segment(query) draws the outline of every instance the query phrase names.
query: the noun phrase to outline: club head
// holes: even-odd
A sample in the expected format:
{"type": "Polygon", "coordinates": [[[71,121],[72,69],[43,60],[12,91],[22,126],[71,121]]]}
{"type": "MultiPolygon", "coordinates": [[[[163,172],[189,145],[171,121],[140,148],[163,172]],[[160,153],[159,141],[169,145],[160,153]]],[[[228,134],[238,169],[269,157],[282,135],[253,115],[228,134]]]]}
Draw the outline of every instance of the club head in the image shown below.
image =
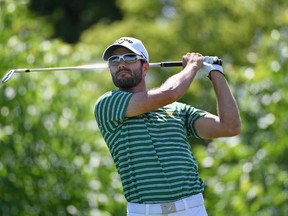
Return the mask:
{"type": "Polygon", "coordinates": [[[11,79],[15,72],[14,68],[13,70],[10,70],[2,79],[2,83],[4,83],[8,81],[10,79],[11,79]]]}

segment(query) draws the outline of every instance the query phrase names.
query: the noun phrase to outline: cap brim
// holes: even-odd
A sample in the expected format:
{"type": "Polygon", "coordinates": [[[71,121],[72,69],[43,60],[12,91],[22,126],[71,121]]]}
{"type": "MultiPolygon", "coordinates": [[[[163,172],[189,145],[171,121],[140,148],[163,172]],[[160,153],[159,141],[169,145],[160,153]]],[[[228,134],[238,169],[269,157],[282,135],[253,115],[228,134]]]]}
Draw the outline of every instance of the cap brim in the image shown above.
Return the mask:
{"type": "Polygon", "coordinates": [[[126,46],[116,44],[112,44],[114,45],[111,45],[108,47],[107,48],[104,52],[102,58],[105,62],[106,61],[111,57],[114,50],[120,47],[123,47],[129,50],[134,53],[139,55],[139,53],[137,51],[130,47],[129,48],[126,46]]]}
{"type": "Polygon", "coordinates": [[[111,57],[114,50],[120,47],[124,47],[120,45],[112,45],[108,47],[104,52],[102,57],[104,61],[106,61],[110,58],[108,57],[111,57]]]}

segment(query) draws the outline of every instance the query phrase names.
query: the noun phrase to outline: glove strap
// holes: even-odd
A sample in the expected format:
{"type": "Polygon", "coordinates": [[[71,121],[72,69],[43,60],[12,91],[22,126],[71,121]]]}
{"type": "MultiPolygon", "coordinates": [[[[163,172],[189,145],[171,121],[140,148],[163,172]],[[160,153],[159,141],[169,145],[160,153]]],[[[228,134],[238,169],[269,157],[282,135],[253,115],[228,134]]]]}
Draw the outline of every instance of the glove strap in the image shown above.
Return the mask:
{"type": "Polygon", "coordinates": [[[211,72],[215,71],[216,72],[220,73],[225,77],[226,77],[224,73],[220,71],[215,69],[216,70],[211,70],[207,76],[211,81],[211,72]]]}

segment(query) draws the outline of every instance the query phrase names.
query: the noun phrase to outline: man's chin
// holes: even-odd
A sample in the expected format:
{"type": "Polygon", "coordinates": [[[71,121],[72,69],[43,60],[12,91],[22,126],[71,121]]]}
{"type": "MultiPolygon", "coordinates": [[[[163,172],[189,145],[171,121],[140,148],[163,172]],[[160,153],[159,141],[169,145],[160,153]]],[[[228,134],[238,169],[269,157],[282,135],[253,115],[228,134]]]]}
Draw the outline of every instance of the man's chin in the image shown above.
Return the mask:
{"type": "Polygon", "coordinates": [[[119,88],[120,88],[128,89],[133,87],[136,85],[133,83],[126,82],[122,82],[116,81],[118,82],[114,82],[114,85],[119,88]]]}

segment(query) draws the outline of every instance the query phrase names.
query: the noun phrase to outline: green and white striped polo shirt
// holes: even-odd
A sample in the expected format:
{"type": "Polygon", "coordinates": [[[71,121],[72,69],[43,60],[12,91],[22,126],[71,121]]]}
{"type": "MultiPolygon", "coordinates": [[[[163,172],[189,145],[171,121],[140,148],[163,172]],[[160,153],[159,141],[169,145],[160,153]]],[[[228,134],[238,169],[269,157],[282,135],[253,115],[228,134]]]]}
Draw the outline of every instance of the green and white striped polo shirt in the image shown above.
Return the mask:
{"type": "Polygon", "coordinates": [[[198,166],[194,157],[187,139],[188,136],[198,137],[194,127],[195,120],[204,115],[205,112],[184,104],[177,102],[171,104],[157,110],[134,117],[128,118],[124,116],[127,107],[132,93],[119,90],[115,90],[105,94],[97,100],[94,112],[98,126],[107,144],[112,156],[121,179],[125,196],[128,202],[151,204],[156,203],[171,202],[196,194],[203,192],[204,188],[202,180],[198,177],[198,166]]]}

